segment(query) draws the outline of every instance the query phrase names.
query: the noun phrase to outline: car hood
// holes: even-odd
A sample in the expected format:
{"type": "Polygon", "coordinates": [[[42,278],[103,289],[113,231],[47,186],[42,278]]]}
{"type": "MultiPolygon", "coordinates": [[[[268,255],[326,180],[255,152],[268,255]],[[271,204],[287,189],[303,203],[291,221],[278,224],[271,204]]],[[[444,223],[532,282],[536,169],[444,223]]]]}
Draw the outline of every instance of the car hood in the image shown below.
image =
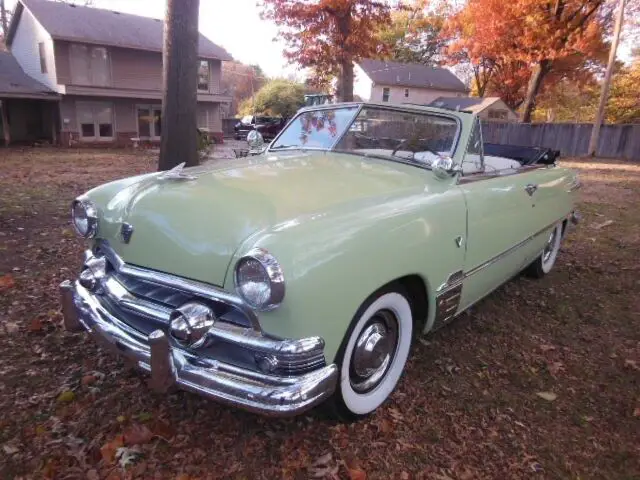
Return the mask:
{"type": "Polygon", "coordinates": [[[100,211],[99,237],[106,239],[125,262],[218,285],[223,284],[231,258],[243,241],[253,234],[266,230],[277,231],[279,226],[311,221],[318,216],[348,214],[356,209],[382,203],[400,195],[410,195],[424,189],[428,172],[408,165],[344,154],[317,152],[289,152],[214,163],[182,171],[194,179],[163,179],[160,173],[123,181],[122,188],[110,188],[108,194],[97,189],[88,193],[96,202],[100,211]],[[127,244],[121,239],[120,231],[123,221],[133,226],[133,232],[127,244]]]}

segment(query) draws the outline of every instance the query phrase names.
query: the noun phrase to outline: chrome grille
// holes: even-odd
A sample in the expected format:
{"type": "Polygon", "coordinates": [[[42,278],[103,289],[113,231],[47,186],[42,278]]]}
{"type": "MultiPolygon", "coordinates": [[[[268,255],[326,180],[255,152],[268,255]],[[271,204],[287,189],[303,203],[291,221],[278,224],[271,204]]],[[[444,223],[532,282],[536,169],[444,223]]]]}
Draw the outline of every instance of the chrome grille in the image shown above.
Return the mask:
{"type": "Polygon", "coordinates": [[[326,365],[323,348],[325,343],[319,337],[291,340],[272,337],[261,330],[256,313],[235,295],[214,286],[141,267],[124,263],[108,245],[107,241],[98,241],[92,251],[86,251],[84,271],[92,271],[94,280],[99,278],[99,283],[87,286],[107,312],[136,331],[144,342],[153,331],[160,329],[168,334],[170,313],[176,308],[190,301],[195,301],[208,305],[214,312],[216,321],[208,333],[210,341],[198,349],[196,356],[222,361],[239,367],[253,369],[269,369],[270,373],[288,375],[300,374],[326,365]],[[92,265],[101,271],[94,272],[92,265]]]}
{"type": "Polygon", "coordinates": [[[162,286],[121,273],[113,271],[112,275],[118,282],[132,294],[138,297],[144,298],[171,308],[176,308],[190,300],[192,296],[166,286],[162,286]]]}

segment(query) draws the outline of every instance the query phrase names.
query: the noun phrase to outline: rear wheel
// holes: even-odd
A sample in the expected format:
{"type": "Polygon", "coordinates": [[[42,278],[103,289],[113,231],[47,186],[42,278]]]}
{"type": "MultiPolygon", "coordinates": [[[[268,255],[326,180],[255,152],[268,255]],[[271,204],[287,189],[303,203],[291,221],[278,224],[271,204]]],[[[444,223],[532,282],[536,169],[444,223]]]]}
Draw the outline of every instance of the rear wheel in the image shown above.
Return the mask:
{"type": "Polygon", "coordinates": [[[331,402],[337,415],[344,420],[354,420],[368,415],[381,405],[392,393],[404,369],[411,344],[413,329],[411,308],[406,293],[399,287],[381,290],[366,302],[358,311],[338,353],[338,365],[340,369],[339,384],[331,402]]]}
{"type": "Polygon", "coordinates": [[[555,263],[559,251],[562,238],[563,228],[562,222],[553,228],[553,229],[550,233],[543,251],[540,255],[525,271],[526,274],[535,278],[541,278],[551,271],[555,263]]]}

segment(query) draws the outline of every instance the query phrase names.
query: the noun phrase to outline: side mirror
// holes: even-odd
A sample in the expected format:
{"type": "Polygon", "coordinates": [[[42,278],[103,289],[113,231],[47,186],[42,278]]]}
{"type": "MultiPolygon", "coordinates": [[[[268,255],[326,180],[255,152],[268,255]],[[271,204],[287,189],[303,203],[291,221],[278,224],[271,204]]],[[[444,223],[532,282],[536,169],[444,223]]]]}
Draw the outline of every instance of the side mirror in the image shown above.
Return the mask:
{"type": "Polygon", "coordinates": [[[259,131],[255,130],[251,130],[247,136],[247,141],[250,147],[250,151],[249,153],[254,155],[262,153],[264,150],[264,141],[263,137],[259,131]]]}
{"type": "Polygon", "coordinates": [[[451,157],[447,156],[441,156],[432,162],[431,167],[434,174],[437,178],[442,179],[446,179],[451,177],[461,171],[460,166],[456,165],[451,157]]]}

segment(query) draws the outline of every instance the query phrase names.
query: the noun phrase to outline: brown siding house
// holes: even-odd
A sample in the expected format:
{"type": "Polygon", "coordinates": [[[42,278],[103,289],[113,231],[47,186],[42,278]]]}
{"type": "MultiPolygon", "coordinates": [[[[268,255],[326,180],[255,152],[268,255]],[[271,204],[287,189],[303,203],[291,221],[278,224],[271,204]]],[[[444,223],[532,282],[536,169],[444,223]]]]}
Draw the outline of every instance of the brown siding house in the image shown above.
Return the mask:
{"type": "MultiPolygon", "coordinates": [[[[159,142],[161,133],[162,59],[163,23],[159,20],[100,9],[44,0],[19,0],[8,33],[7,42],[15,58],[29,75],[60,94],[60,137],[62,145],[95,144],[126,145],[139,142],[159,142]]],[[[220,104],[230,102],[231,98],[220,94],[221,61],[232,59],[226,51],[200,34],[199,43],[200,65],[198,79],[198,126],[212,137],[222,140],[220,104]]]]}

